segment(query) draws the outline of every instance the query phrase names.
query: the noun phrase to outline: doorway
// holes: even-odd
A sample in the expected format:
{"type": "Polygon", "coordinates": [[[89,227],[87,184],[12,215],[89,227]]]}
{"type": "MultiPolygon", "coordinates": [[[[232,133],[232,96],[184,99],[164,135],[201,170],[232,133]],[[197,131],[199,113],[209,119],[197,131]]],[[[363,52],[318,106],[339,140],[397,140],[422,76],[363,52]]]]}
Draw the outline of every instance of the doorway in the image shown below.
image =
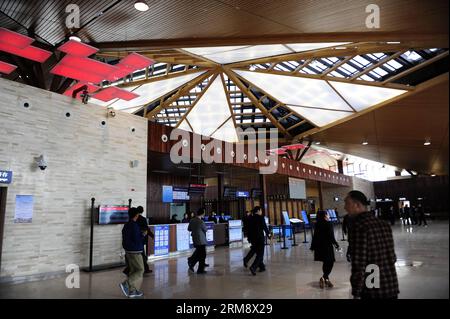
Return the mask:
{"type": "Polygon", "coordinates": [[[6,202],[7,188],[5,187],[0,187],[0,270],[1,268],[2,252],[3,234],[6,212],[6,202]]]}

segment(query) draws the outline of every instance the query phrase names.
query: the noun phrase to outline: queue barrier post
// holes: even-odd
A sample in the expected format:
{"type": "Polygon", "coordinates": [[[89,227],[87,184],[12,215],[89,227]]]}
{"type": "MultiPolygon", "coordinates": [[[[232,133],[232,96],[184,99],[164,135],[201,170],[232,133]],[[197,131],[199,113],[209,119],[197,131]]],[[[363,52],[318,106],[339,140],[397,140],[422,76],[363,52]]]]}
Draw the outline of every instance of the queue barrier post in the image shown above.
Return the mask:
{"type": "Polygon", "coordinates": [[[286,226],[288,225],[281,225],[281,229],[283,234],[283,247],[282,245],[281,249],[288,249],[288,248],[286,244],[286,226]]]}
{"type": "Polygon", "coordinates": [[[290,245],[293,246],[298,246],[298,244],[296,242],[295,229],[295,225],[297,224],[291,224],[291,228],[293,240],[293,244],[290,245]]]}

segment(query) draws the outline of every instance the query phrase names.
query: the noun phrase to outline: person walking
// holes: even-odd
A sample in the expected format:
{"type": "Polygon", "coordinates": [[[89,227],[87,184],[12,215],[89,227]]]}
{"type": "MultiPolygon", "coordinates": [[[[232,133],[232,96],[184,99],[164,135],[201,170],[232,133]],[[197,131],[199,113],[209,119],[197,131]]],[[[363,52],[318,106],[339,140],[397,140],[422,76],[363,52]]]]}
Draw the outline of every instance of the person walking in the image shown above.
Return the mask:
{"type": "Polygon", "coordinates": [[[338,249],[339,245],[335,239],[333,227],[330,221],[330,218],[326,211],[318,211],[317,216],[314,235],[312,241],[310,250],[314,251],[314,260],[323,262],[323,274],[319,281],[319,285],[322,290],[325,286],[331,288],[334,286],[329,279],[329,276],[332,270],[335,260],[334,252],[334,248],[338,249]]]}
{"type": "Polygon", "coordinates": [[[390,222],[392,226],[395,225],[395,216],[394,207],[391,205],[388,212],[389,216],[390,222]]]}
{"type": "Polygon", "coordinates": [[[140,291],[144,270],[144,263],[142,257],[142,253],[144,249],[144,236],[137,222],[139,215],[137,208],[130,208],[128,213],[129,215],[129,221],[124,226],[122,230],[122,243],[126,253],[126,259],[128,262],[129,271],[127,276],[127,280],[121,283],[120,287],[124,295],[130,298],[137,298],[143,296],[143,292],[140,291]]]}
{"type": "Polygon", "coordinates": [[[349,192],[345,199],[345,210],[354,217],[350,230],[349,243],[351,247],[351,276],[350,280],[352,288],[352,294],[355,299],[397,299],[399,292],[398,280],[395,265],[396,261],[396,257],[392,232],[390,225],[386,222],[380,219],[375,218],[367,209],[369,203],[366,196],[362,192],[353,190],[349,192]],[[377,276],[374,276],[376,270],[377,276]],[[368,278],[369,275],[374,278],[368,278]]]}
{"type": "Polygon", "coordinates": [[[410,226],[411,225],[411,221],[410,208],[408,204],[406,204],[404,208],[404,218],[406,222],[406,225],[410,226]]]}
{"type": "Polygon", "coordinates": [[[249,221],[251,217],[251,215],[250,211],[245,211],[245,213],[242,219],[243,227],[243,231],[244,237],[248,238],[248,227],[249,221]]]}
{"type": "Polygon", "coordinates": [[[190,272],[194,272],[194,268],[198,261],[199,265],[197,270],[197,274],[204,274],[206,273],[205,269],[206,265],[205,261],[206,259],[206,249],[207,241],[206,236],[207,228],[202,218],[205,216],[205,208],[200,208],[197,212],[196,216],[190,222],[188,228],[188,232],[190,230],[195,250],[191,257],[188,258],[188,264],[190,272]]]}
{"type": "Polygon", "coordinates": [[[247,268],[249,262],[252,257],[256,254],[254,261],[249,269],[252,275],[255,276],[258,268],[260,272],[263,272],[267,269],[263,261],[264,257],[265,245],[265,234],[270,238],[271,236],[268,228],[264,218],[262,215],[262,210],[260,206],[255,206],[252,210],[252,216],[248,220],[248,233],[247,231],[248,240],[251,244],[251,248],[248,254],[244,257],[243,262],[244,267],[247,268]]]}
{"type": "MultiPolygon", "coordinates": [[[[152,273],[152,269],[151,271],[148,264],[148,258],[146,252],[146,248],[148,241],[148,236],[154,238],[154,235],[150,230],[148,226],[147,219],[143,216],[142,215],[145,209],[141,206],[137,206],[139,207],[135,208],[138,214],[138,218],[137,221],[136,221],[144,236],[143,240],[144,248],[141,255],[143,260],[144,266],[144,274],[148,274],[152,273]]],[[[123,271],[124,275],[128,275],[129,271],[129,266],[128,261],[126,255],[125,257],[126,267],[123,271]]]]}
{"type": "Polygon", "coordinates": [[[425,212],[423,207],[422,204],[418,204],[418,209],[417,207],[418,213],[418,225],[421,226],[423,222],[424,226],[427,226],[427,222],[425,216],[425,212]]]}
{"type": "MultiPolygon", "coordinates": [[[[349,237],[349,231],[351,227],[352,223],[352,217],[350,214],[346,214],[343,219],[342,228],[342,230],[345,236],[347,236],[348,243],[349,241],[350,243],[349,237]]],[[[349,244],[347,248],[346,258],[349,263],[351,260],[351,249],[350,244],[349,244]]]]}

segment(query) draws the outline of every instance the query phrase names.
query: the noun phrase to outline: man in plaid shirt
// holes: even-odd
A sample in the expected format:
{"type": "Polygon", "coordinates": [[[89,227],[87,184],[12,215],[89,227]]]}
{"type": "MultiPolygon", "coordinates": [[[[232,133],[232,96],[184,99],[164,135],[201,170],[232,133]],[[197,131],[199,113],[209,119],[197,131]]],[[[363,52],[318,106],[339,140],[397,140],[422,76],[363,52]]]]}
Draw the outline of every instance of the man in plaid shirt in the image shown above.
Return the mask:
{"type": "Polygon", "coordinates": [[[397,298],[399,293],[398,282],[395,265],[396,259],[392,231],[388,223],[377,218],[367,211],[367,206],[370,204],[364,194],[358,191],[350,191],[345,199],[345,209],[352,217],[352,227],[350,228],[348,238],[351,258],[352,272],[350,280],[352,287],[352,295],[356,298],[366,299],[389,298],[397,298]],[[379,273],[375,270],[379,268],[379,273]]]}

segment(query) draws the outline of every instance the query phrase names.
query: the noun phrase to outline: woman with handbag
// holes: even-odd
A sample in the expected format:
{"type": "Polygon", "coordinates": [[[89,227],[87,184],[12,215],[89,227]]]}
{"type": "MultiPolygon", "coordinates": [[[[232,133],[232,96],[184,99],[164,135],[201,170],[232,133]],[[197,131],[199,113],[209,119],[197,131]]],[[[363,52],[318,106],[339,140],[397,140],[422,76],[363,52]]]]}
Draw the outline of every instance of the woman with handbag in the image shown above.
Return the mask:
{"type": "Polygon", "coordinates": [[[330,221],[329,222],[329,217],[326,211],[318,211],[317,216],[314,234],[311,245],[311,250],[314,251],[314,260],[323,262],[323,276],[321,277],[319,282],[320,288],[324,288],[325,286],[329,288],[333,288],[333,285],[329,279],[329,276],[332,270],[335,260],[334,252],[334,248],[338,249],[339,245],[335,239],[333,227],[330,221]]]}

